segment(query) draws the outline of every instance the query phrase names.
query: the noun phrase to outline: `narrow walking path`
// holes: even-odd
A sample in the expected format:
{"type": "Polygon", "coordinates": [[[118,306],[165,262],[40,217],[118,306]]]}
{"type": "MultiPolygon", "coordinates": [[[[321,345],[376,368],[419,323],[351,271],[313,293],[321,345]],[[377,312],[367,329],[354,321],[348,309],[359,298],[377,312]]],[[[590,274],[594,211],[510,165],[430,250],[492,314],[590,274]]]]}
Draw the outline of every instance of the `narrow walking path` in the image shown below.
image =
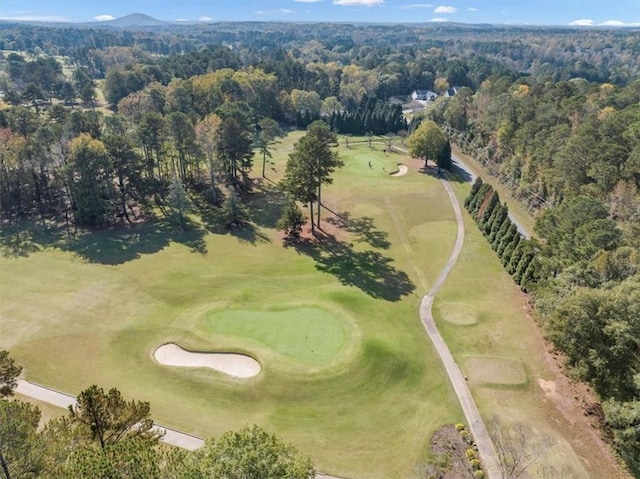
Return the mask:
{"type": "MultiPolygon", "coordinates": [[[[66,409],[76,404],[76,397],[24,380],[19,380],[17,385],[16,392],[21,394],[58,407],[66,409]]],[[[178,431],[156,423],[154,423],[154,430],[163,432],[164,436],[161,441],[170,445],[190,450],[196,450],[204,444],[204,440],[199,437],[184,433],[178,431]]]]}
{"type": "Polygon", "coordinates": [[[423,297],[420,308],[420,316],[424,327],[435,347],[442,361],[462,408],[470,430],[475,440],[488,479],[502,479],[496,452],[483,420],[475,403],[464,376],[460,370],[444,340],[437,329],[432,313],[432,307],[435,295],[443,285],[454,266],[462,249],[465,231],[461,209],[454,192],[447,180],[443,178],[441,182],[446,190],[455,213],[457,224],[457,234],[454,247],[443,269],[429,292],[423,297]]]}
{"type": "MultiPolygon", "coordinates": [[[[18,380],[18,384],[15,390],[18,393],[58,407],[66,409],[76,404],[76,397],[24,380],[18,380]]],[[[165,426],[155,423],[153,429],[165,433],[160,442],[174,446],[189,450],[196,450],[204,445],[204,439],[193,435],[187,434],[165,426]]],[[[316,472],[316,479],[340,479],[320,472],[316,472]]]]}
{"type": "MultiPolygon", "coordinates": [[[[458,157],[454,154],[451,155],[453,166],[458,169],[459,169],[462,177],[470,182],[475,182],[477,175],[472,171],[470,167],[466,164],[458,157]]],[[[531,235],[522,223],[513,215],[512,211],[508,211],[508,215],[511,220],[513,224],[515,224],[518,231],[521,235],[530,240],[531,235]]]]}
{"type": "MultiPolygon", "coordinates": [[[[488,479],[502,479],[498,459],[493,443],[467,384],[466,380],[437,328],[432,313],[432,307],[435,296],[445,282],[456,263],[463,246],[465,233],[464,222],[460,206],[453,190],[446,178],[441,178],[441,182],[447,193],[455,214],[457,225],[457,234],[453,249],[445,265],[428,293],[423,297],[420,307],[420,317],[423,325],[442,361],[462,408],[470,430],[475,440],[488,479]]],[[[455,162],[467,172],[469,172],[456,157],[455,162]]],[[[409,153],[406,149],[395,146],[394,148],[405,153],[409,153]]]]}
{"type": "MultiPolygon", "coordinates": [[[[464,224],[461,209],[454,192],[447,180],[442,177],[441,181],[448,195],[456,216],[457,226],[457,234],[453,249],[444,267],[429,292],[423,297],[420,307],[420,317],[424,327],[435,347],[442,361],[462,408],[470,430],[475,440],[488,479],[502,479],[496,452],[483,420],[474,401],[464,376],[455,361],[449,349],[437,328],[432,313],[432,307],[435,296],[445,282],[456,263],[464,242],[464,224]]],[[[59,407],[65,408],[76,403],[75,397],[23,380],[19,380],[16,392],[59,407]]],[[[205,443],[202,438],[184,433],[156,424],[155,428],[166,433],[162,441],[171,445],[191,450],[201,447],[205,443]]],[[[339,479],[317,471],[316,479],[339,479]]],[[[406,149],[394,147],[399,150],[408,153],[406,149]]]]}

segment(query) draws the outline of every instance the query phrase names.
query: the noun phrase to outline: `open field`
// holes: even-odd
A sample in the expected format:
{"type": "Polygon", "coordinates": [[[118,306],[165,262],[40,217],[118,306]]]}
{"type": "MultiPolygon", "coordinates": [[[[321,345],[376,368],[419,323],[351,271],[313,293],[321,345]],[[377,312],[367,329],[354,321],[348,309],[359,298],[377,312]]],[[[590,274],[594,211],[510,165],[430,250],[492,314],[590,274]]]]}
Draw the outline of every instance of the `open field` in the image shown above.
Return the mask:
{"type": "MultiPolygon", "coordinates": [[[[382,153],[382,143],[369,150],[366,142],[344,147],[341,140],[341,155],[346,165],[323,191],[327,237],[320,246],[284,247],[274,226],[284,199],[270,181],[259,181],[250,200],[253,227],[228,232],[205,219],[192,217],[192,229],[184,234],[160,222],[93,233],[68,240],[59,230],[22,229],[19,234],[7,228],[0,237],[3,254],[0,258],[0,348],[9,350],[25,368],[27,379],[73,394],[92,384],[121,389],[126,396],[151,401],[153,417],[163,424],[204,437],[255,422],[282,435],[312,456],[320,471],[347,478],[415,477],[415,465],[426,458],[429,436],[443,424],[463,422],[461,409],[418,318],[418,305],[444,265],[456,235],[455,219],[446,194],[436,177],[417,171],[416,162],[399,153],[382,153]],[[171,341],[189,350],[246,353],[259,360],[263,373],[251,379],[232,378],[210,369],[159,366],[151,357],[158,346],[171,341]],[[389,177],[400,162],[409,165],[409,173],[401,177],[389,177]]],[[[466,216],[466,239],[459,261],[432,308],[441,331],[465,374],[481,411],[487,418],[496,412],[506,422],[524,422],[554,442],[554,454],[547,454],[548,462],[569,464],[581,477],[607,477],[609,471],[581,448],[570,426],[538,385],[538,379],[551,381],[555,378],[544,358],[544,346],[526,310],[523,297],[471,220],[466,216]],[[509,378],[501,377],[500,359],[509,365],[509,378]],[[478,358],[495,358],[488,369],[478,358]]],[[[301,132],[294,132],[277,145],[266,175],[275,182],[283,175],[287,155],[301,132]]],[[[460,200],[470,185],[453,182],[460,200]]],[[[261,174],[261,158],[256,158],[255,175],[261,174]]]]}
{"type": "MultiPolygon", "coordinates": [[[[74,394],[94,383],[104,387],[117,386],[127,396],[151,401],[154,418],[164,424],[205,437],[255,422],[275,431],[311,454],[320,470],[345,477],[405,477],[412,474],[414,465],[425,458],[429,436],[443,424],[463,421],[458,404],[417,318],[418,299],[443,265],[456,232],[445,194],[436,180],[413,171],[401,178],[389,177],[400,157],[358,146],[342,154],[347,165],[336,177],[335,184],[325,189],[326,205],[343,218],[322,211],[337,236],[321,246],[283,247],[279,233],[273,230],[282,198],[268,181],[257,187],[251,201],[255,227],[230,232],[217,229],[194,217],[199,226],[184,234],[159,223],[92,233],[69,241],[59,232],[22,231],[19,241],[4,235],[5,256],[0,258],[1,326],[0,347],[8,349],[25,368],[26,378],[74,394]],[[157,364],[151,356],[156,347],[170,341],[190,350],[249,353],[261,363],[262,373],[253,379],[235,379],[208,369],[171,368],[157,364]],[[428,202],[435,207],[415,208],[428,202]]],[[[286,138],[266,172],[275,181],[281,174],[294,138],[286,138]]]]}

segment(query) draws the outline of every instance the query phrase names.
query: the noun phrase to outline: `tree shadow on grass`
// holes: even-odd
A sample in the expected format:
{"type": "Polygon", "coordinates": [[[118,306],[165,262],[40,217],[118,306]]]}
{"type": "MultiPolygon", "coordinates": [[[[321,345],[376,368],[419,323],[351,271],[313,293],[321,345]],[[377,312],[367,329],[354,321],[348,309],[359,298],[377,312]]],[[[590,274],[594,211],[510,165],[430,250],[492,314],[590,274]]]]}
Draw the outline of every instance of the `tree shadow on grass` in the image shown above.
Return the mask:
{"type": "Polygon", "coordinates": [[[3,225],[0,229],[0,253],[3,257],[8,258],[28,257],[32,254],[42,250],[43,247],[54,246],[65,238],[65,230],[63,226],[55,225],[45,227],[39,223],[25,221],[17,224],[7,225],[3,225]]]}
{"type": "Polygon", "coordinates": [[[299,254],[306,254],[316,262],[316,268],[320,271],[332,274],[344,284],[356,287],[372,297],[392,301],[397,301],[415,291],[415,286],[406,273],[397,269],[391,264],[393,260],[376,251],[370,250],[358,251],[354,250],[351,244],[337,239],[333,236],[320,233],[317,240],[306,240],[293,245],[299,254]]]}
{"type": "Polygon", "coordinates": [[[464,170],[452,163],[452,171],[451,171],[431,165],[427,167],[421,167],[419,171],[424,174],[437,179],[444,179],[450,182],[463,183],[471,182],[471,176],[464,170]]]}
{"type": "Polygon", "coordinates": [[[271,242],[271,239],[252,224],[250,223],[245,223],[238,227],[228,229],[229,234],[244,242],[254,245],[258,243],[267,243],[271,242]]]}
{"type": "Polygon", "coordinates": [[[64,242],[60,245],[60,249],[71,251],[90,262],[111,265],[122,264],[139,258],[143,255],[155,253],[167,247],[172,242],[182,244],[188,247],[191,252],[207,255],[207,248],[204,239],[205,231],[194,223],[187,221],[185,230],[163,221],[153,220],[139,225],[123,226],[80,233],[70,240],[64,242]]]}
{"type": "Polygon", "coordinates": [[[208,254],[204,237],[205,231],[194,222],[187,221],[187,229],[183,231],[167,221],[150,220],[144,223],[129,225],[119,225],[107,228],[93,230],[67,231],[63,224],[51,224],[46,227],[30,222],[23,222],[8,228],[3,228],[0,234],[0,248],[4,257],[26,257],[47,247],[53,247],[63,251],[72,252],[89,262],[110,265],[122,264],[140,257],[145,254],[152,254],[161,250],[173,242],[186,245],[193,253],[208,254]]]}
{"type": "Polygon", "coordinates": [[[358,242],[366,242],[374,248],[381,249],[389,249],[390,243],[387,239],[389,234],[375,228],[373,218],[369,217],[355,217],[347,211],[336,213],[324,207],[335,216],[327,218],[327,222],[348,232],[355,236],[354,240],[358,242]]]}
{"type": "MultiPolygon", "coordinates": [[[[258,243],[270,242],[270,238],[263,233],[252,223],[245,223],[239,226],[229,227],[224,224],[224,220],[221,209],[217,207],[212,207],[201,202],[193,201],[198,211],[202,226],[207,232],[218,235],[224,235],[229,234],[244,242],[254,245],[258,243]]],[[[223,201],[223,195],[220,200],[223,201]]]]}
{"type": "Polygon", "coordinates": [[[246,205],[249,211],[251,221],[256,225],[268,228],[276,228],[277,223],[280,218],[288,200],[286,194],[279,188],[277,184],[268,179],[260,179],[253,191],[246,199],[246,205]]]}

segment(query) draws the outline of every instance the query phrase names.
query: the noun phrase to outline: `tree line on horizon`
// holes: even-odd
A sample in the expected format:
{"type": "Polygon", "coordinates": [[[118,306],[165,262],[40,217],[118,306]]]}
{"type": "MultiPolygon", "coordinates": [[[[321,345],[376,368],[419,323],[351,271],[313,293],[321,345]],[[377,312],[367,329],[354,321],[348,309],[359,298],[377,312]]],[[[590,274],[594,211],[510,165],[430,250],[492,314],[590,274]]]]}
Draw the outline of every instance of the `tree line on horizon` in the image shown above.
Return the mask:
{"type": "MultiPolygon", "coordinates": [[[[640,478],[640,326],[637,306],[640,302],[640,90],[637,31],[558,32],[554,29],[430,29],[375,26],[326,28],[268,24],[256,26],[238,25],[215,32],[202,32],[202,38],[223,38],[218,45],[203,46],[195,33],[182,38],[171,32],[111,32],[92,47],[78,45],[97,31],[21,26],[0,29],[0,47],[29,52],[3,54],[0,84],[12,105],[0,111],[0,216],[7,223],[24,220],[53,221],[84,229],[143,220],[163,211],[183,227],[194,197],[202,208],[213,208],[230,228],[246,222],[243,200],[252,188],[251,167],[262,156],[263,169],[281,125],[305,124],[310,129],[294,150],[289,177],[314,166],[297,160],[319,152],[327,158],[329,169],[339,166],[326,142],[337,132],[373,133],[402,127],[392,96],[410,94],[412,88],[462,87],[454,97],[441,96],[407,126],[411,134],[444,148],[430,121],[445,131],[444,137],[478,160],[536,214],[536,241],[525,249],[506,222],[499,198],[481,184],[468,205],[515,279],[530,293],[538,316],[554,345],[566,354],[570,374],[593,385],[603,403],[605,428],[630,468],[640,478]],[[91,109],[98,77],[115,115],[104,115],[91,109]],[[51,58],[54,52],[67,54],[75,73],[69,78],[51,58]],[[329,132],[312,132],[317,118],[325,119],[329,132]],[[86,110],[70,110],[79,99],[86,102],[86,110]],[[49,44],[43,41],[45,31],[51,34],[49,44]],[[157,54],[165,39],[170,45],[157,54]]],[[[290,180],[288,193],[300,202],[321,202],[321,185],[331,177],[316,169],[303,191],[295,191],[290,180]]],[[[295,226],[301,218],[291,202],[284,209],[286,224],[295,226]]],[[[433,147],[420,154],[415,155],[437,162],[433,147]]]]}

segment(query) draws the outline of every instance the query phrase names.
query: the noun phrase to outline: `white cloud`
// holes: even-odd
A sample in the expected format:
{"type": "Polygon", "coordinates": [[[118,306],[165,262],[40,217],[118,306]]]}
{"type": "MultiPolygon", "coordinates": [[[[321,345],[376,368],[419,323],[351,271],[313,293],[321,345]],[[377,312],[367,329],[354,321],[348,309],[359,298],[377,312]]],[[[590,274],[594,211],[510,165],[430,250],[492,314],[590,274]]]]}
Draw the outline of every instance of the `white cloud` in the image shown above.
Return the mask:
{"type": "Polygon", "coordinates": [[[440,23],[444,22],[448,22],[449,20],[445,18],[439,17],[435,17],[437,18],[433,18],[427,21],[431,22],[440,23]]]}
{"type": "Polygon", "coordinates": [[[434,13],[445,14],[450,14],[458,12],[456,11],[458,10],[454,7],[450,6],[439,6],[435,8],[434,13]]]}
{"type": "Polygon", "coordinates": [[[628,23],[616,20],[609,20],[598,24],[601,26],[625,27],[635,27],[640,26],[640,22],[634,22],[628,23]]]}
{"type": "Polygon", "coordinates": [[[320,0],[294,0],[295,2],[302,3],[316,3],[322,1],[320,0]]]}
{"type": "Polygon", "coordinates": [[[402,9],[408,9],[427,8],[431,8],[434,6],[431,4],[408,4],[410,5],[406,5],[399,7],[402,9]]]}
{"type": "Polygon", "coordinates": [[[267,11],[259,10],[255,11],[254,13],[258,15],[272,15],[285,14],[289,14],[294,13],[293,10],[281,8],[280,9],[267,11]]]}
{"type": "Polygon", "coordinates": [[[95,16],[94,15],[93,20],[100,22],[114,20],[115,18],[114,16],[106,14],[104,14],[102,15],[95,16]]]}
{"type": "Polygon", "coordinates": [[[384,0],[333,0],[333,5],[350,6],[365,6],[369,7],[374,6],[380,6],[384,4],[384,0]]]}
{"type": "Polygon", "coordinates": [[[590,26],[594,25],[594,21],[590,19],[578,19],[580,20],[576,20],[569,23],[570,26],[590,26]]]}
{"type": "Polygon", "coordinates": [[[203,16],[199,18],[198,21],[205,22],[213,21],[212,20],[212,18],[208,16],[203,16]]]}
{"type": "Polygon", "coordinates": [[[592,19],[580,19],[571,22],[567,25],[574,26],[594,26],[617,27],[636,27],[640,26],[640,22],[629,22],[629,23],[617,20],[608,20],[601,23],[596,24],[592,19]]]}
{"type": "Polygon", "coordinates": [[[175,21],[178,22],[187,22],[191,21],[189,19],[181,18],[176,18],[175,21]]]}
{"type": "Polygon", "coordinates": [[[465,10],[471,12],[475,12],[479,11],[479,9],[474,7],[470,7],[465,10]]]}

